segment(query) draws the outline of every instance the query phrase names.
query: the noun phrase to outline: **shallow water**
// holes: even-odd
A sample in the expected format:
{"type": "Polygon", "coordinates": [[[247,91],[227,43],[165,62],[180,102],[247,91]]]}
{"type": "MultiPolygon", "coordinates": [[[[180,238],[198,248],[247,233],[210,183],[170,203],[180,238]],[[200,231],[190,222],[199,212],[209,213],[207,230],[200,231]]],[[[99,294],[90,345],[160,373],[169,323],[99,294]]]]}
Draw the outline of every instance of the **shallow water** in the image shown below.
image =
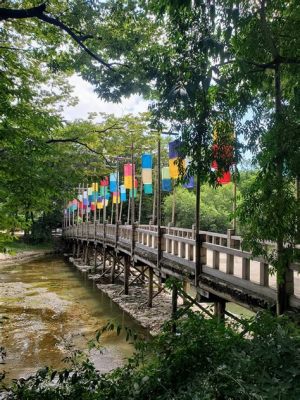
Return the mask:
{"type": "MultiPolygon", "coordinates": [[[[105,295],[91,285],[79,272],[59,258],[49,258],[15,266],[0,267],[0,317],[7,317],[0,326],[0,346],[4,347],[7,353],[4,363],[0,364],[0,371],[7,371],[6,382],[14,378],[26,377],[45,365],[55,368],[65,367],[64,358],[72,353],[75,349],[86,350],[88,340],[95,338],[95,331],[109,321],[131,328],[140,335],[145,336],[146,332],[140,327],[105,295]]],[[[125,359],[133,354],[133,345],[125,340],[125,333],[119,336],[112,332],[108,332],[102,338],[100,343],[104,345],[103,355],[93,349],[91,356],[98,370],[105,372],[123,364],[125,359]]]]}

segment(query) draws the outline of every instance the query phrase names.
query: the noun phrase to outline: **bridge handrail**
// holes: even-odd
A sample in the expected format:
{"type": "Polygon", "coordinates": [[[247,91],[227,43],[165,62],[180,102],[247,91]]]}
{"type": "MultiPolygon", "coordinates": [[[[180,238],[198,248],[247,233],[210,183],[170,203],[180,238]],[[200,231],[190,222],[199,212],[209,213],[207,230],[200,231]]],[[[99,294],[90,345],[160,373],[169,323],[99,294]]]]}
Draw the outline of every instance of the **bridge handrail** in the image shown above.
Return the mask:
{"type": "MultiPolygon", "coordinates": [[[[261,257],[252,257],[251,253],[241,249],[242,237],[233,235],[229,229],[227,235],[213,232],[204,231],[200,231],[201,239],[201,263],[203,266],[203,273],[206,275],[216,277],[230,284],[239,285],[250,290],[254,290],[260,293],[267,294],[273,298],[275,292],[275,278],[269,275],[270,265],[261,257]],[[266,288],[265,291],[260,288],[266,288]]],[[[181,228],[175,228],[170,227],[162,227],[162,238],[161,242],[163,257],[171,260],[190,269],[191,273],[195,270],[196,252],[195,238],[190,235],[194,230],[181,228]],[[186,231],[187,235],[182,234],[186,231]]],[[[102,240],[104,229],[104,225],[97,222],[96,224],[89,222],[64,228],[63,235],[67,237],[77,237],[85,239],[96,238],[102,240]]],[[[136,228],[136,245],[145,248],[149,248],[149,251],[157,251],[158,243],[158,232],[149,225],[141,225],[136,228]]],[[[294,262],[289,267],[291,281],[289,291],[291,302],[295,306],[300,307],[300,287],[295,293],[294,283],[296,278],[296,274],[300,272],[300,262],[294,262]]],[[[131,239],[132,229],[131,225],[119,225],[118,239],[120,242],[129,243],[131,239]]],[[[116,230],[116,225],[112,224],[106,224],[106,235],[110,238],[114,237],[116,230]]],[[[296,248],[300,248],[298,244],[296,248]]]]}

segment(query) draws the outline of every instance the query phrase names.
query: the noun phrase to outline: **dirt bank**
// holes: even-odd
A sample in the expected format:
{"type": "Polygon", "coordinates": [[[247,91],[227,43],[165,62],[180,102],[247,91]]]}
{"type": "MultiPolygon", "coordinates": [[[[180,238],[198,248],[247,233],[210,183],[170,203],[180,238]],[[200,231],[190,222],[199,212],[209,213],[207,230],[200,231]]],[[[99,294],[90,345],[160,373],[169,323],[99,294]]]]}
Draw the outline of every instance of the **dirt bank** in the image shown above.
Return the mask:
{"type": "Polygon", "coordinates": [[[57,253],[56,252],[55,250],[32,250],[30,251],[23,251],[18,253],[14,255],[4,254],[5,253],[0,253],[0,267],[2,266],[15,265],[28,262],[53,254],[57,253]]]}

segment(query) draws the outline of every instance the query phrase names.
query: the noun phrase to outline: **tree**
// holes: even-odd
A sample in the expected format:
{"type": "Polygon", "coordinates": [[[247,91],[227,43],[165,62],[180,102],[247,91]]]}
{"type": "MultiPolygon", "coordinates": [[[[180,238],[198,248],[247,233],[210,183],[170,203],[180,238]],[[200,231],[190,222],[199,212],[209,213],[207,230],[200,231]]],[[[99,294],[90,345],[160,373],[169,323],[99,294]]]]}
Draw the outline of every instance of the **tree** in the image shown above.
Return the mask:
{"type": "Polygon", "coordinates": [[[237,106],[241,101],[241,95],[246,96],[248,107],[251,107],[254,117],[252,122],[241,127],[248,138],[250,147],[254,152],[259,170],[257,177],[247,192],[243,203],[240,208],[239,215],[244,231],[244,245],[251,249],[254,255],[264,255],[277,271],[278,313],[282,313],[288,307],[288,282],[291,278],[288,266],[296,256],[295,244],[298,234],[297,220],[299,221],[299,201],[296,197],[294,183],[300,172],[300,137],[298,88],[300,79],[299,26],[297,22],[299,11],[298,2],[281,2],[276,0],[268,2],[263,0],[259,2],[240,2],[238,19],[236,25],[236,34],[232,37],[233,61],[227,73],[232,85],[237,85],[240,94],[236,96],[237,106]],[[263,244],[266,240],[276,242],[276,249],[270,252],[263,244]]]}
{"type": "MultiPolygon", "coordinates": [[[[220,121],[224,122],[225,131],[220,136],[228,143],[230,128],[233,124],[238,135],[244,135],[250,148],[254,151],[259,168],[259,173],[239,212],[240,220],[244,224],[245,244],[256,254],[264,255],[273,264],[278,276],[278,313],[287,307],[286,284],[289,272],[288,265],[296,256],[295,245],[299,230],[296,223],[299,219],[299,202],[296,198],[293,183],[299,176],[299,71],[300,62],[299,49],[299,26],[298,22],[299,6],[297,1],[283,2],[278,0],[268,1],[214,1],[176,2],[153,0],[144,9],[144,15],[133,8],[119,7],[117,12],[112,11],[110,17],[112,22],[118,20],[123,30],[122,16],[126,22],[141,15],[156,32],[147,45],[142,41],[134,47],[123,48],[124,59],[130,60],[143,71],[138,74],[143,83],[147,77],[151,82],[150,88],[157,101],[153,108],[158,122],[165,119],[181,130],[184,143],[184,153],[192,156],[191,170],[204,180],[209,179],[213,183],[216,177],[211,171],[210,164],[214,155],[211,150],[213,123],[220,121]],[[277,250],[269,253],[261,243],[266,240],[276,241],[277,250]],[[159,32],[164,40],[156,39],[159,32]]],[[[217,160],[221,170],[228,169],[229,162],[221,157],[217,160]]],[[[104,71],[104,83],[111,75],[109,71],[104,71]]],[[[117,85],[115,92],[122,90],[122,85],[117,85]]]]}

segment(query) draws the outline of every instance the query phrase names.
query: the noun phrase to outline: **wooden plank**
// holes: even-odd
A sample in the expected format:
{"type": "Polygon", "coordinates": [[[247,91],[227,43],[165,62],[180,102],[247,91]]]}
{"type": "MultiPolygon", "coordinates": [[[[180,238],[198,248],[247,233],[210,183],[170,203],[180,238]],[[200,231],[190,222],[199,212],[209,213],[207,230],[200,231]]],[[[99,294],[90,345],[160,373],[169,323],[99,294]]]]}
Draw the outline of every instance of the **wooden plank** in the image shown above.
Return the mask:
{"type": "Polygon", "coordinates": [[[182,237],[174,236],[166,234],[165,234],[162,236],[166,239],[171,239],[169,240],[183,243],[187,243],[190,244],[195,245],[195,240],[190,239],[182,237]]]}
{"type": "Polygon", "coordinates": [[[263,296],[264,298],[272,300],[276,300],[276,291],[269,287],[265,287],[250,281],[244,280],[236,276],[232,275],[228,275],[221,271],[213,269],[207,266],[203,266],[203,272],[209,276],[216,278],[227,283],[229,283],[241,289],[249,290],[251,292],[259,296],[263,296]]]}
{"type": "Polygon", "coordinates": [[[189,268],[192,272],[195,272],[195,263],[192,261],[184,259],[185,258],[180,258],[171,254],[164,252],[163,253],[163,258],[165,258],[173,261],[179,264],[180,265],[184,265],[184,266],[189,268]]]}
{"type": "Polygon", "coordinates": [[[202,246],[210,250],[213,250],[221,252],[219,253],[229,254],[238,257],[251,259],[255,261],[261,262],[265,262],[264,258],[258,257],[252,257],[252,254],[247,252],[242,251],[237,249],[230,248],[225,246],[218,245],[206,242],[202,243],[202,246]]]}
{"type": "Polygon", "coordinates": [[[152,308],[153,292],[153,269],[151,268],[149,268],[148,281],[148,307],[152,308]]]}
{"type": "Polygon", "coordinates": [[[242,279],[245,280],[250,280],[250,259],[244,258],[242,260],[242,279]]]}
{"type": "Polygon", "coordinates": [[[259,281],[261,286],[269,287],[269,266],[267,263],[261,262],[260,261],[259,268],[259,272],[260,276],[259,281]]]}
{"type": "Polygon", "coordinates": [[[151,247],[146,246],[139,243],[137,243],[136,246],[137,247],[144,250],[154,254],[157,254],[157,249],[155,249],[151,247]]]}

